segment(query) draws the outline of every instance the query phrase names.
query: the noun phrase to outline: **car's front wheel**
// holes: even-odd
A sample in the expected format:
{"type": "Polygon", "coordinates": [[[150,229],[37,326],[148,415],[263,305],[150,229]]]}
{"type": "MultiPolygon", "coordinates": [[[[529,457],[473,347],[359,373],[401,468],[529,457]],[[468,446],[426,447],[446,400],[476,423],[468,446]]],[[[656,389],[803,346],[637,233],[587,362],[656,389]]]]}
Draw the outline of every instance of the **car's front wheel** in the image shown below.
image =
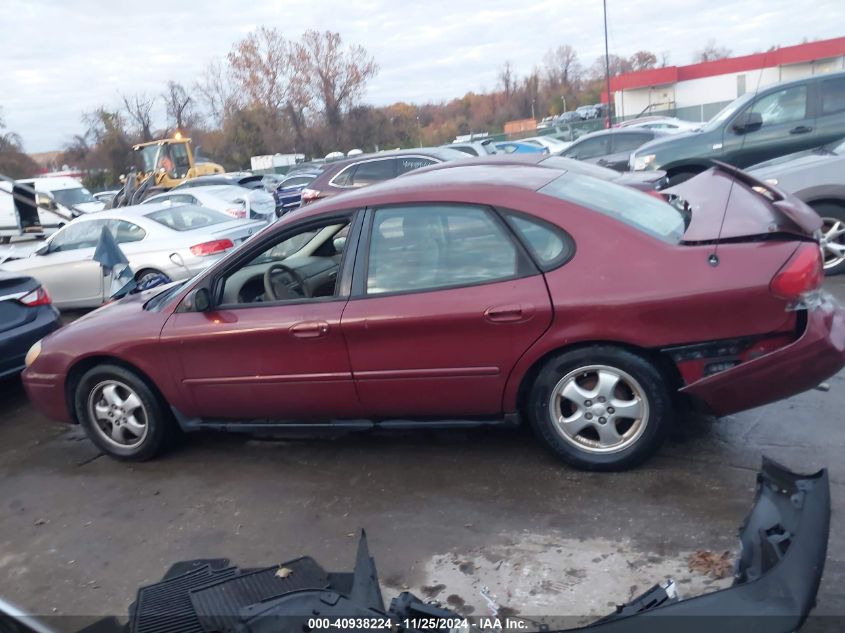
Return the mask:
{"type": "Polygon", "coordinates": [[[78,419],[93,443],[105,453],[119,460],[142,461],[152,458],[163,450],[176,433],[175,424],[158,397],[146,383],[132,371],[116,365],[104,364],[90,369],[81,378],[75,391],[75,406],[78,419]]]}
{"type": "Polygon", "coordinates": [[[564,352],[550,359],[540,370],[530,391],[527,412],[537,434],[554,453],[570,465],[587,470],[624,470],[638,465],[655,453],[668,433],[672,411],[671,399],[663,377],[656,367],[645,359],[624,349],[602,345],[564,352]]]}

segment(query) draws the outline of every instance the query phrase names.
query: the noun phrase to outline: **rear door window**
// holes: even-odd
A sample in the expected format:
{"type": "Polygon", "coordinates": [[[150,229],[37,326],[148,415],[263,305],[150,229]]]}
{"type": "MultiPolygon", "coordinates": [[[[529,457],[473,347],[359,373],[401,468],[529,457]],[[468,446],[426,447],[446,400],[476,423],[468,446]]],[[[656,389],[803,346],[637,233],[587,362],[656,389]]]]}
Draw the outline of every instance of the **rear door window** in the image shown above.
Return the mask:
{"type": "Polygon", "coordinates": [[[654,237],[670,243],[679,243],[683,236],[685,228],[684,220],[680,212],[667,203],[655,197],[627,187],[581,174],[565,173],[538,190],[538,192],[597,211],[618,220],[654,237]]]}
{"type": "Polygon", "coordinates": [[[559,266],[569,259],[574,254],[575,246],[571,238],[565,231],[542,220],[513,212],[505,212],[505,217],[509,225],[519,235],[542,270],[547,271],[559,266]]]}
{"type": "Polygon", "coordinates": [[[821,82],[821,111],[822,115],[829,115],[842,112],[845,112],[845,77],[825,80],[821,82]]]}
{"type": "Polygon", "coordinates": [[[397,171],[396,158],[367,161],[359,164],[351,177],[351,185],[357,187],[370,185],[397,177],[397,171]]]}

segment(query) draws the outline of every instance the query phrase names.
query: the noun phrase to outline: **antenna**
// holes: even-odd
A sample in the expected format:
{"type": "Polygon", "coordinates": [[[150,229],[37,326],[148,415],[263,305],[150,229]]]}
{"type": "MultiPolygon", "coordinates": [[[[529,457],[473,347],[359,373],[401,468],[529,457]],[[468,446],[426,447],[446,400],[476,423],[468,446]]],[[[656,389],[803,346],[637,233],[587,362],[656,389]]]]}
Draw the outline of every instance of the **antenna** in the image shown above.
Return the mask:
{"type": "MultiPolygon", "coordinates": [[[[718,232],[713,251],[708,257],[708,263],[714,267],[718,266],[720,262],[718,251],[729,205],[736,178],[732,176],[718,232]]],[[[768,55],[768,50],[763,58],[762,67],[760,68],[753,98],[751,99],[750,108],[754,109],[756,99],[762,79],[762,75],[766,67],[766,62],[768,55]]],[[[747,133],[743,133],[743,137],[740,143],[740,152],[744,147],[747,133]]]]}

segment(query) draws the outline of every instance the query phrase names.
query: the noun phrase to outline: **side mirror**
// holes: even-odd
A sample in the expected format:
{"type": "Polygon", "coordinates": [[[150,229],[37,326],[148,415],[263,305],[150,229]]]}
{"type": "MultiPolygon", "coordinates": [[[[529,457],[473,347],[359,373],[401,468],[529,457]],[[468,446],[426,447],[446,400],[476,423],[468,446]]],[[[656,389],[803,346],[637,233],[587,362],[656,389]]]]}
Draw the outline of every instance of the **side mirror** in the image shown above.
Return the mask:
{"type": "Polygon", "coordinates": [[[737,118],[732,125],[734,131],[739,134],[743,134],[753,132],[761,128],[763,124],[762,114],[755,112],[747,112],[737,117],[737,118]]]}
{"type": "Polygon", "coordinates": [[[333,240],[333,245],[337,253],[343,253],[347,239],[344,235],[340,237],[335,237],[333,240]]]}
{"type": "Polygon", "coordinates": [[[40,246],[35,250],[33,251],[33,255],[47,255],[50,251],[50,246],[49,242],[46,242],[40,246]]]}
{"type": "Polygon", "coordinates": [[[210,309],[211,303],[211,297],[208,289],[204,287],[200,287],[195,289],[186,296],[179,307],[178,312],[204,312],[210,309]]]}
{"type": "Polygon", "coordinates": [[[57,209],[57,204],[49,195],[41,193],[37,193],[36,196],[36,202],[37,206],[48,210],[52,211],[57,209]]]}

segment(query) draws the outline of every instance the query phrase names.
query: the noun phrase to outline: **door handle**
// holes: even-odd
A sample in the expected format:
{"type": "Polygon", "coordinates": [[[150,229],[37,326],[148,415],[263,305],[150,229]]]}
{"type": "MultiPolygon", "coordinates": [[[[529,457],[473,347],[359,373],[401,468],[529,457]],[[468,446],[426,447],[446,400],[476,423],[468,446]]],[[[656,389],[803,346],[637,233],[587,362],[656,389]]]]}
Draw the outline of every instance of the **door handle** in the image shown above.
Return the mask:
{"type": "Polygon", "coordinates": [[[813,128],[808,126],[798,126],[792,129],[791,129],[789,133],[792,134],[802,134],[811,132],[813,128]]]}
{"type": "Polygon", "coordinates": [[[496,323],[509,322],[519,322],[529,320],[533,315],[535,306],[523,304],[512,304],[508,305],[494,306],[489,308],[483,313],[486,320],[496,323]]]}
{"type": "Polygon", "coordinates": [[[327,335],[329,331],[329,324],[322,321],[315,321],[311,322],[302,322],[295,324],[290,328],[290,332],[294,337],[301,338],[318,338],[327,335]]]}

